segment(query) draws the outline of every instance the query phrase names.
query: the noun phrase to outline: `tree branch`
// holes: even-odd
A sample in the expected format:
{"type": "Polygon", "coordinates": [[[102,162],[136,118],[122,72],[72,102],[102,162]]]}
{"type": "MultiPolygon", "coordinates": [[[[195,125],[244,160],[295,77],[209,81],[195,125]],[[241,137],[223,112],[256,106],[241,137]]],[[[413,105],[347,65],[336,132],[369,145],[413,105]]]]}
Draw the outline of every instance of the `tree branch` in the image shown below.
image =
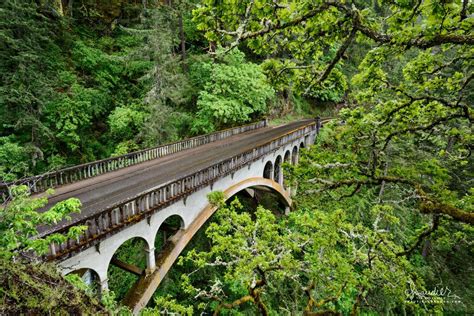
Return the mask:
{"type": "Polygon", "coordinates": [[[308,287],[304,288],[305,293],[308,298],[308,302],[305,308],[303,315],[307,316],[322,315],[340,315],[337,312],[330,310],[315,312],[312,311],[313,308],[319,308],[327,303],[337,301],[340,297],[347,284],[346,281],[338,291],[336,295],[323,299],[318,302],[314,300],[310,292],[315,288],[315,284],[314,279],[308,287]]]}
{"type": "Polygon", "coordinates": [[[345,198],[349,198],[353,196],[360,191],[360,189],[362,186],[359,182],[355,187],[353,191],[351,193],[344,195],[343,195],[339,197],[339,201],[340,201],[345,198]]]}
{"type": "MultiPolygon", "coordinates": [[[[452,115],[440,118],[436,120],[430,124],[425,126],[419,126],[408,128],[390,133],[385,139],[384,145],[383,146],[382,151],[384,151],[390,142],[393,138],[393,137],[408,133],[412,133],[418,131],[425,131],[430,130],[438,125],[442,123],[447,122],[453,119],[460,118],[466,118],[465,114],[454,114],[452,115]]],[[[472,117],[468,116],[469,121],[472,121],[472,117]]]]}
{"type": "Polygon", "coordinates": [[[329,8],[332,2],[327,2],[329,3],[324,3],[319,7],[315,9],[311,10],[304,14],[292,20],[282,24],[278,20],[277,23],[268,23],[263,29],[256,31],[252,32],[248,32],[242,35],[240,38],[241,41],[244,40],[258,37],[266,34],[276,30],[283,30],[290,27],[298,25],[303,22],[307,20],[312,18],[318,14],[323,12],[329,8]]]}
{"type": "Polygon", "coordinates": [[[385,182],[390,183],[396,183],[408,185],[415,188],[421,200],[418,206],[420,213],[429,214],[442,214],[450,216],[454,220],[468,224],[474,225],[474,212],[465,211],[461,209],[448,204],[437,201],[426,194],[422,188],[421,184],[415,182],[411,180],[398,177],[388,176],[378,176],[364,175],[367,179],[349,179],[336,181],[336,182],[324,179],[315,178],[311,179],[314,182],[319,182],[326,186],[316,192],[317,193],[333,190],[343,187],[358,185],[381,185],[385,182]]]}
{"type": "Polygon", "coordinates": [[[462,21],[467,18],[467,9],[469,0],[463,0],[462,7],[462,9],[460,13],[460,21],[462,21]]]}
{"type": "Polygon", "coordinates": [[[356,27],[352,28],[350,34],[339,48],[335,56],[331,62],[315,83],[314,81],[316,76],[313,76],[308,87],[306,89],[304,93],[306,95],[307,95],[313,86],[318,85],[325,81],[330,74],[333,69],[340,60],[347,49],[350,45],[354,38],[357,32],[357,31],[356,27]]]}
{"type": "Polygon", "coordinates": [[[230,309],[234,308],[240,305],[250,301],[251,302],[253,302],[253,297],[249,295],[246,295],[236,300],[231,303],[220,303],[215,310],[213,315],[216,316],[220,314],[220,312],[223,308],[230,309]]]}
{"type": "MultiPolygon", "coordinates": [[[[241,41],[265,35],[273,31],[282,30],[298,25],[310,19],[332,7],[349,15],[353,20],[355,31],[359,31],[367,37],[381,44],[387,44],[401,46],[408,48],[413,47],[424,49],[443,44],[465,45],[463,44],[474,45],[474,35],[448,34],[438,34],[427,37],[423,34],[415,38],[402,41],[398,41],[391,35],[379,32],[374,29],[363,24],[359,15],[359,11],[353,7],[344,4],[338,1],[325,1],[317,7],[287,22],[281,23],[278,19],[275,24],[267,20],[266,26],[259,30],[250,32],[242,32],[245,28],[249,19],[248,15],[236,31],[217,30],[218,32],[229,35],[236,35],[234,42],[230,45],[229,50],[238,45],[241,41]]],[[[465,4],[467,10],[467,0],[463,1],[463,8],[465,4]]]]}
{"type": "Polygon", "coordinates": [[[432,225],[421,233],[416,239],[416,242],[408,248],[405,248],[405,250],[396,254],[398,256],[407,256],[411,254],[415,249],[419,247],[419,246],[423,240],[425,238],[432,234],[432,233],[438,229],[439,225],[440,217],[437,213],[433,215],[432,225]]]}
{"type": "MultiPolygon", "coordinates": [[[[435,101],[445,106],[453,109],[459,107],[457,108],[462,108],[465,113],[464,109],[466,106],[458,103],[454,104],[442,98],[434,96],[419,96],[415,97],[410,95],[405,92],[398,90],[395,91],[400,92],[409,97],[409,100],[398,107],[392,110],[388,113],[386,118],[382,125],[387,124],[395,114],[404,109],[410,106],[417,101],[425,101],[430,102],[435,101]]],[[[470,117],[469,110],[468,109],[464,116],[470,117]]]]}
{"type": "Polygon", "coordinates": [[[261,280],[256,281],[256,282],[255,286],[250,289],[250,294],[253,298],[261,314],[261,315],[266,316],[268,315],[268,311],[266,306],[262,301],[260,295],[260,291],[259,289],[267,284],[267,281],[265,273],[260,267],[257,267],[256,270],[260,275],[261,276],[261,280]]]}
{"type": "Polygon", "coordinates": [[[365,287],[364,286],[360,286],[359,289],[358,296],[357,294],[356,300],[353,305],[350,316],[354,316],[357,315],[357,311],[359,306],[361,302],[363,297],[363,293],[365,289],[365,287]]]}
{"type": "Polygon", "coordinates": [[[422,198],[422,202],[420,205],[420,212],[428,214],[442,214],[447,215],[456,220],[467,224],[474,225],[474,212],[464,211],[451,205],[439,202],[427,196],[422,189],[418,189],[419,194],[422,198]]]}
{"type": "Polygon", "coordinates": [[[412,39],[405,41],[397,41],[390,35],[378,32],[373,29],[361,24],[362,23],[356,23],[356,29],[366,36],[378,43],[395,45],[399,46],[403,46],[407,48],[416,47],[422,49],[426,49],[431,47],[438,46],[443,44],[466,45],[474,45],[474,36],[470,35],[450,34],[436,34],[435,36],[431,36],[427,40],[422,33],[420,37],[412,39]]]}

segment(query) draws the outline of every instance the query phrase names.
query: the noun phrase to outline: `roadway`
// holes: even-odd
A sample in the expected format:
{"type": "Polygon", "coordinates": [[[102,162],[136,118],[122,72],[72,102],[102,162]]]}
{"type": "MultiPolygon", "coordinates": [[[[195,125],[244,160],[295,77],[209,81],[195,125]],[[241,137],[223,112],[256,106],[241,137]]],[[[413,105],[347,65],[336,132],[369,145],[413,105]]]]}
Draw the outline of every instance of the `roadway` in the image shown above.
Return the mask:
{"type": "MultiPolygon", "coordinates": [[[[172,154],[156,159],[131,166],[71,184],[56,188],[54,193],[49,199],[49,203],[46,209],[58,202],[73,197],[77,198],[82,202],[81,213],[72,215],[71,221],[75,222],[83,218],[99,212],[115,204],[176,179],[186,176],[224,160],[252,149],[290,131],[307,124],[310,120],[303,120],[275,127],[267,127],[232,136],[228,138],[172,154]]],[[[63,221],[52,227],[39,227],[40,235],[46,234],[62,227],[70,222],[63,221]]]]}

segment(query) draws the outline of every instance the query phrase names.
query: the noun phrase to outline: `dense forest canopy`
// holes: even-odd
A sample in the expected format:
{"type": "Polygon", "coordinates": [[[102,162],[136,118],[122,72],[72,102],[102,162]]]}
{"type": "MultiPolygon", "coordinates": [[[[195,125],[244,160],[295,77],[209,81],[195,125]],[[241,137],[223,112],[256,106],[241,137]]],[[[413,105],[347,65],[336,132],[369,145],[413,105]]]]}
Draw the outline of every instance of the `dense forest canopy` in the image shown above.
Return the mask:
{"type": "MultiPolygon", "coordinates": [[[[256,208],[244,195],[226,204],[219,193],[211,194],[210,200],[221,208],[194,239],[157,293],[146,314],[173,311],[183,314],[212,313],[309,314],[393,314],[468,313],[474,311],[474,229],[473,101],[474,5],[471,1],[412,0],[398,1],[368,0],[339,1],[281,0],[214,1],[206,0],[147,1],[116,0],[6,1],[0,6],[0,177],[4,181],[114,155],[267,117],[281,120],[305,116],[334,116],[332,122],[325,125],[314,146],[304,151],[297,166],[285,165],[287,183],[298,190],[292,214],[283,217],[270,202],[256,208]],[[429,300],[418,293],[446,287],[454,296],[429,300]]],[[[74,200],[52,211],[49,218],[36,217],[31,211],[19,217],[22,207],[36,211],[20,188],[16,202],[0,209],[1,231],[2,261],[15,258],[15,249],[45,248],[43,242],[30,243],[33,224],[56,220],[79,207],[74,200]]],[[[134,280],[115,273],[117,290],[134,280]]]]}

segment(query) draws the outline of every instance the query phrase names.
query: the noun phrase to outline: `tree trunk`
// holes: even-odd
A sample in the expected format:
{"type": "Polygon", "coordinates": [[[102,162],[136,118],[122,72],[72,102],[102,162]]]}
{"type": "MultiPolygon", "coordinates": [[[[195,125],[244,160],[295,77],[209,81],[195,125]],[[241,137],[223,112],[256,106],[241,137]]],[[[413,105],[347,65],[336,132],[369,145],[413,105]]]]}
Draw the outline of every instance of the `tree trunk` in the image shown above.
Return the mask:
{"type": "Polygon", "coordinates": [[[69,0],[68,5],[69,16],[72,18],[73,18],[73,0],[69,0]]]}
{"type": "Polygon", "coordinates": [[[64,16],[64,12],[62,2],[61,0],[54,0],[53,4],[53,8],[57,11],[60,16],[64,16]]]}
{"type": "Polygon", "coordinates": [[[188,70],[187,69],[186,60],[186,54],[185,35],[184,31],[183,22],[182,12],[179,13],[178,21],[180,36],[180,44],[183,66],[182,66],[184,71],[188,70]]]}
{"type": "Polygon", "coordinates": [[[73,15],[73,0],[61,0],[63,12],[64,15],[67,15],[71,17],[72,19],[73,15]]]}

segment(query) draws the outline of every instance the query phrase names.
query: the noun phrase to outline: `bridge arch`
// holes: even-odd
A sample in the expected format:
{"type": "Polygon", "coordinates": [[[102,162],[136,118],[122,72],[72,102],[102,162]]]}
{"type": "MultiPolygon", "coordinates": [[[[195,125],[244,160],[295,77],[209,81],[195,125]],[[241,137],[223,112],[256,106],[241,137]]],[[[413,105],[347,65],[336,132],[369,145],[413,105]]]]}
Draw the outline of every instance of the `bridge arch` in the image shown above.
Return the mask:
{"type": "Polygon", "coordinates": [[[72,270],[68,273],[67,272],[66,276],[72,275],[76,275],[82,279],[82,281],[90,287],[94,293],[100,293],[101,291],[101,279],[99,273],[95,270],[96,269],[83,267],[84,268],[79,268],[72,270]]]}
{"type": "Polygon", "coordinates": [[[162,222],[155,226],[151,233],[154,237],[154,244],[153,250],[158,252],[164,248],[167,244],[168,240],[181,230],[185,228],[185,222],[182,216],[175,213],[176,214],[171,214],[162,221],[162,222]]]}
{"type": "Polygon", "coordinates": [[[263,178],[268,179],[273,179],[273,175],[274,171],[273,164],[271,161],[269,161],[265,164],[263,174],[263,178]]]}
{"type": "Polygon", "coordinates": [[[300,147],[300,149],[305,148],[305,143],[303,142],[301,142],[300,147]]]}
{"type": "Polygon", "coordinates": [[[119,299],[125,297],[139,277],[144,274],[146,270],[152,268],[150,265],[154,266],[155,262],[154,255],[154,250],[150,245],[148,240],[142,237],[136,236],[132,236],[117,246],[114,252],[109,252],[109,258],[107,266],[107,280],[109,289],[113,290],[119,299]],[[128,287],[123,285],[129,285],[128,287]]]}
{"type": "MultiPolygon", "coordinates": [[[[181,230],[170,239],[170,249],[167,249],[165,255],[159,258],[159,264],[154,272],[145,278],[143,276],[135,286],[143,293],[140,297],[129,298],[125,298],[124,304],[132,307],[133,313],[138,313],[147,303],[167,273],[183,250],[191,239],[216,211],[219,208],[209,203],[186,229],[181,230]]],[[[271,189],[281,197],[286,206],[291,206],[292,202],[291,198],[288,192],[284,190],[283,186],[273,180],[260,177],[254,177],[242,181],[231,186],[223,192],[227,200],[242,190],[253,187],[265,187],[271,189]]]]}
{"type": "Polygon", "coordinates": [[[290,150],[287,150],[284,155],[284,157],[283,161],[286,163],[291,163],[291,155],[290,150]]]}
{"type": "MultiPolygon", "coordinates": [[[[287,150],[284,155],[283,162],[289,164],[291,164],[291,154],[290,150],[287,150]]],[[[288,182],[284,176],[283,177],[283,184],[284,188],[288,190],[288,182]]]]}

